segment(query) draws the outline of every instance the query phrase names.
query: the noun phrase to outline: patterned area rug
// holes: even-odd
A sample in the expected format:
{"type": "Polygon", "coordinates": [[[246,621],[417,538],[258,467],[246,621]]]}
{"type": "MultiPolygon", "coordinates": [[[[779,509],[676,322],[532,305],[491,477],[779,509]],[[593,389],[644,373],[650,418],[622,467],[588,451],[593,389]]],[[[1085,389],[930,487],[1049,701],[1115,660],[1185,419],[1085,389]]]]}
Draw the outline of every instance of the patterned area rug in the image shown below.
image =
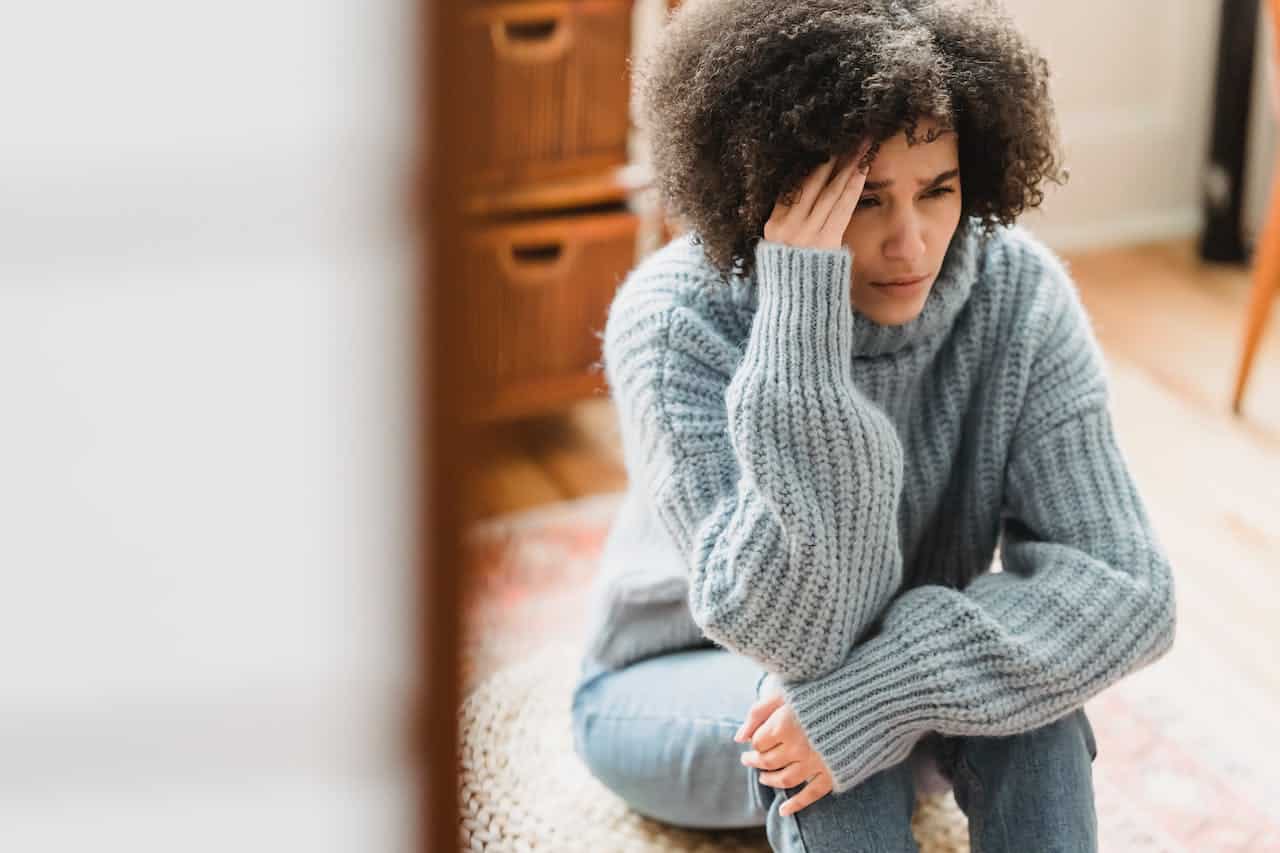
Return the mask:
{"type": "MultiPolygon", "coordinates": [[[[1217,671],[1192,638],[1180,633],[1171,654],[1101,694],[1086,705],[1099,745],[1094,767],[1101,851],[1146,853],[1280,853],[1280,773],[1271,742],[1240,740],[1240,731],[1256,730],[1258,726],[1234,725],[1232,714],[1244,714],[1238,701],[1250,686],[1212,682],[1217,671]]],[[[463,693],[470,698],[487,680],[552,645],[579,644],[584,632],[586,596],[600,549],[621,496],[603,495],[488,520],[474,526],[467,535],[466,625],[463,640],[463,693]]]]}

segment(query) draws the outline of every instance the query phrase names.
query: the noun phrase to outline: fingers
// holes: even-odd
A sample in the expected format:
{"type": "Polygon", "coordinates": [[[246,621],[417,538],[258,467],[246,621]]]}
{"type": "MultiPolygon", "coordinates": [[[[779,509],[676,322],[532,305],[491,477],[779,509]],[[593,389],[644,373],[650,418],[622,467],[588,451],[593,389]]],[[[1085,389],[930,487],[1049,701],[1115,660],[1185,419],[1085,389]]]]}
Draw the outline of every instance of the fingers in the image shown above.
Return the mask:
{"type": "Polygon", "coordinates": [[[744,753],[739,757],[744,765],[767,771],[781,770],[789,765],[795,760],[794,751],[787,749],[785,743],[779,743],[769,750],[761,751],[749,751],[744,753]]]}
{"type": "Polygon", "coordinates": [[[818,225],[820,231],[828,220],[833,209],[841,199],[845,197],[851,182],[857,170],[858,157],[854,156],[843,160],[841,165],[824,188],[816,200],[810,213],[810,220],[818,225]]]}
{"type": "Polygon", "coordinates": [[[787,205],[781,197],[776,203],[768,224],[776,231],[775,238],[783,240],[796,240],[805,238],[805,231],[810,222],[810,214],[816,200],[827,183],[836,161],[836,157],[830,157],[804,177],[801,186],[801,195],[793,202],[787,205]]]}
{"type": "Polygon", "coordinates": [[[797,761],[775,771],[762,772],[759,776],[759,782],[772,788],[788,788],[800,786],[818,774],[818,769],[811,764],[797,761]]]}
{"type": "Polygon", "coordinates": [[[860,178],[854,177],[849,180],[843,193],[833,206],[820,232],[820,239],[829,240],[840,239],[847,227],[860,199],[862,185],[865,181],[865,172],[860,178]]]}
{"type": "Polygon", "coordinates": [[[767,719],[756,730],[750,737],[751,742],[757,752],[764,753],[786,741],[788,710],[783,697],[779,696],[775,704],[773,699],[768,700],[769,706],[775,706],[767,719]]]}
{"type": "Polygon", "coordinates": [[[820,773],[808,781],[804,788],[794,795],[790,797],[780,806],[779,813],[785,816],[796,813],[829,793],[833,790],[833,784],[830,776],[825,773],[820,773]]]}
{"type": "Polygon", "coordinates": [[[758,701],[750,708],[743,724],[734,736],[735,742],[743,742],[753,737],[757,730],[786,699],[779,693],[765,698],[758,701]]]}
{"type": "Polygon", "coordinates": [[[809,218],[814,204],[826,185],[836,163],[836,158],[831,156],[806,177],[802,185],[802,191],[800,197],[792,206],[789,214],[802,221],[809,218]]]}
{"type": "MultiPolygon", "coordinates": [[[[847,180],[838,196],[831,205],[821,230],[821,238],[840,240],[848,226],[851,217],[858,203],[867,178],[867,171],[861,168],[854,168],[849,172],[847,180]]],[[[856,164],[866,152],[869,145],[865,142],[852,159],[852,163],[856,164]]]]}
{"type": "Polygon", "coordinates": [[[857,150],[849,157],[829,157],[802,180],[799,198],[787,205],[780,196],[765,226],[763,236],[767,240],[801,246],[838,247],[865,183],[866,173],[857,165],[871,148],[871,142],[867,140],[859,143],[857,150]]]}

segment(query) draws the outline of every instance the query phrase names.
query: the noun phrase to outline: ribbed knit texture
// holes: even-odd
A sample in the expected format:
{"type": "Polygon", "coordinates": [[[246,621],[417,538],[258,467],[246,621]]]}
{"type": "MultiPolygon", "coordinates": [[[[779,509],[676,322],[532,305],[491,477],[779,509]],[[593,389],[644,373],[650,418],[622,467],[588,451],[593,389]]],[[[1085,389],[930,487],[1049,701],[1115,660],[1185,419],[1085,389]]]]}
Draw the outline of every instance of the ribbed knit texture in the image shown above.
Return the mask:
{"type": "Polygon", "coordinates": [[[1104,361],[1073,284],[1058,258],[1021,227],[1002,228],[988,240],[967,221],[958,230],[922,313],[904,326],[881,326],[851,307],[849,250],[803,249],[761,240],[754,274],[720,284],[697,244],[685,235],[641,261],[617,291],[603,335],[605,371],[621,424],[633,506],[616,524],[637,526],[646,513],[659,520],[644,529],[669,537],[678,566],[657,564],[619,547],[605,554],[592,650],[611,667],[675,648],[693,633],[758,662],[778,679],[811,743],[831,769],[839,792],[904,759],[925,734],[1004,736],[1047,725],[1170,649],[1175,633],[1174,578],[1113,434],[1104,361]],[[686,606],[653,609],[675,582],[686,606]],[[626,574],[625,595],[606,578],[626,574]],[[999,544],[1003,572],[990,571],[999,544]]]}

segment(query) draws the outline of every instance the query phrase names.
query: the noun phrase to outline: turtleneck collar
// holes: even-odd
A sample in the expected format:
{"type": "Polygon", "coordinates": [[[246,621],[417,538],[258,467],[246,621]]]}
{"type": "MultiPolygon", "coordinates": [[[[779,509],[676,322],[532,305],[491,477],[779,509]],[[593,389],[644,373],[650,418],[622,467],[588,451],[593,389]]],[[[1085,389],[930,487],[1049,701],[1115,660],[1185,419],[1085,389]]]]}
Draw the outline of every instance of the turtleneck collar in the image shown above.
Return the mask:
{"type": "Polygon", "coordinates": [[[921,311],[916,317],[904,324],[894,326],[879,324],[854,308],[853,313],[854,330],[853,347],[855,356],[875,356],[899,351],[917,342],[946,332],[968,299],[974,285],[979,249],[980,227],[972,220],[966,220],[957,227],[944,258],[941,268],[921,311]]]}
{"type": "MultiPolygon", "coordinates": [[[[855,358],[879,356],[903,350],[918,342],[946,332],[967,301],[974,285],[982,235],[980,220],[970,218],[961,222],[953,235],[940,270],[921,311],[915,318],[902,325],[886,325],[878,323],[854,308],[853,313],[854,332],[852,344],[855,358]]],[[[755,274],[753,270],[750,282],[750,301],[755,302],[755,274]]]]}

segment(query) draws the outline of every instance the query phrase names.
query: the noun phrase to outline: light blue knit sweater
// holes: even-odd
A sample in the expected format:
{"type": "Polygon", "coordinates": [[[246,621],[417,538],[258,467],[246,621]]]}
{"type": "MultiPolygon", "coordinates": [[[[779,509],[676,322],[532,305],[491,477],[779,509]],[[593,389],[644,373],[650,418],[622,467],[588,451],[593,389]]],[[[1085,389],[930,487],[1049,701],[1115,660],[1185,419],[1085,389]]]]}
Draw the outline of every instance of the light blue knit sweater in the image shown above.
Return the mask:
{"type": "Polygon", "coordinates": [[[957,231],[922,314],[903,326],[881,326],[851,307],[849,250],[802,249],[761,240],[753,275],[720,282],[695,241],[682,236],[642,260],[618,288],[604,331],[603,365],[620,422],[631,486],[605,547],[594,600],[587,656],[597,666],[620,667],[644,657],[709,642],[753,659],[777,678],[810,742],[831,768],[838,793],[905,759],[924,734],[1004,736],[1046,725],[1167,652],[1175,637],[1173,574],[1112,432],[1105,361],[1062,261],[1019,225],[987,237],[969,220],[957,231]],[[1003,571],[992,571],[997,545],[1003,571]]]}

